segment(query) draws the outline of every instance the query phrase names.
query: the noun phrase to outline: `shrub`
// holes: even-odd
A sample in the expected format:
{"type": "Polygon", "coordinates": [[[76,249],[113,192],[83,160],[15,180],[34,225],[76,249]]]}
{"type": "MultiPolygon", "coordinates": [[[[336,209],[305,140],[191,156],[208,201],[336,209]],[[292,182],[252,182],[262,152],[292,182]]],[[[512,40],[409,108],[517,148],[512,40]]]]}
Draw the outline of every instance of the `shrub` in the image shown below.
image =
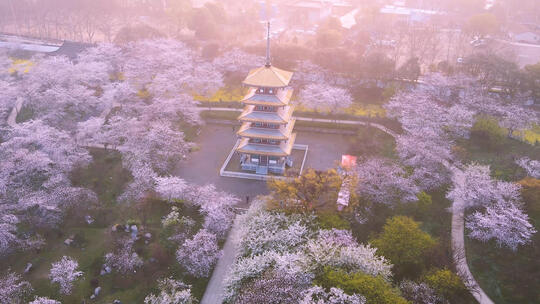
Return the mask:
{"type": "Polygon", "coordinates": [[[377,238],[372,241],[373,245],[378,248],[378,252],[390,260],[395,266],[394,271],[397,277],[416,274],[419,267],[423,267],[425,258],[430,251],[435,247],[436,241],[427,233],[420,229],[419,223],[408,217],[404,216],[395,216],[387,220],[382,232],[377,238]]]}
{"type": "Polygon", "coordinates": [[[447,269],[440,269],[432,271],[424,277],[424,281],[436,291],[436,292],[452,302],[460,303],[459,299],[466,298],[468,291],[466,287],[460,278],[456,274],[451,271],[447,269]]]}
{"type": "Polygon", "coordinates": [[[330,212],[324,212],[317,215],[317,222],[321,229],[331,229],[333,228],[343,230],[350,230],[350,223],[346,220],[344,219],[338,214],[330,212]]]}
{"type": "Polygon", "coordinates": [[[521,194],[526,206],[527,211],[529,211],[532,217],[540,216],[540,179],[537,179],[528,177],[518,182],[521,186],[521,194]]]}
{"type": "Polygon", "coordinates": [[[477,139],[484,145],[491,147],[497,147],[501,145],[504,141],[506,137],[507,133],[506,129],[505,129],[499,125],[497,120],[493,117],[485,115],[481,115],[477,117],[475,122],[471,129],[471,136],[477,139]]]}
{"type": "Polygon", "coordinates": [[[399,290],[393,287],[381,277],[374,277],[360,272],[349,274],[341,270],[334,270],[327,267],[321,277],[317,278],[317,283],[326,288],[336,287],[341,289],[348,294],[359,294],[365,297],[367,301],[365,302],[372,304],[405,304],[409,302],[402,297],[401,296],[399,290]]]}
{"type": "Polygon", "coordinates": [[[428,194],[427,193],[422,191],[423,192],[418,193],[417,195],[418,199],[417,206],[417,214],[421,217],[425,217],[428,213],[432,205],[432,197],[428,194]]]}

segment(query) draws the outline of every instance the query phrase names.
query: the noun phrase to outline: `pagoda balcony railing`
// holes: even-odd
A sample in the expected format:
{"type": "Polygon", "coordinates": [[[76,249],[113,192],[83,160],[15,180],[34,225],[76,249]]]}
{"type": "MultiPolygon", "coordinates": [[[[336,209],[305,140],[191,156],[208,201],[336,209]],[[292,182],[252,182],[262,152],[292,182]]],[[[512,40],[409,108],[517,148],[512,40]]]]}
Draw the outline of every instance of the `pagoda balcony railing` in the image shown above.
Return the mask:
{"type": "Polygon", "coordinates": [[[285,171],[285,167],[286,163],[287,162],[284,161],[280,162],[276,163],[278,164],[273,164],[261,165],[254,163],[249,162],[245,162],[241,163],[241,169],[247,171],[256,171],[260,167],[267,167],[269,172],[277,174],[283,174],[285,171]]]}

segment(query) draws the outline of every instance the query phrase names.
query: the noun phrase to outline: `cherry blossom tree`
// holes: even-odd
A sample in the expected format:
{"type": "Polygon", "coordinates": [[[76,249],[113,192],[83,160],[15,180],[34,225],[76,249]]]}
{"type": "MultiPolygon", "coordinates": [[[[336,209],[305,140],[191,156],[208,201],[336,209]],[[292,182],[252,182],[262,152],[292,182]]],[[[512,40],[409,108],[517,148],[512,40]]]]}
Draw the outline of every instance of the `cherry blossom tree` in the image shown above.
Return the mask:
{"type": "Polygon", "coordinates": [[[400,283],[399,287],[402,292],[404,298],[416,304],[443,304],[447,303],[444,299],[433,290],[430,286],[425,283],[418,283],[408,280],[406,280],[400,283]]]}
{"type": "Polygon", "coordinates": [[[107,72],[107,65],[99,62],[83,62],[76,64],[65,57],[55,57],[35,58],[35,65],[30,72],[23,75],[21,80],[16,82],[17,90],[13,90],[13,98],[23,98],[25,107],[33,112],[36,119],[40,119],[49,125],[68,131],[74,130],[74,125],[78,122],[83,121],[93,116],[98,116],[104,109],[104,104],[100,99],[99,94],[100,88],[109,82],[109,76],[107,72]]]}
{"type": "Polygon", "coordinates": [[[113,44],[107,43],[100,43],[94,47],[88,48],[78,55],[77,62],[83,64],[99,62],[105,64],[107,67],[107,71],[110,75],[123,72],[123,68],[125,61],[126,56],[123,54],[122,49],[118,46],[113,44]]]}
{"type": "Polygon", "coordinates": [[[288,217],[281,213],[272,213],[254,208],[250,208],[247,214],[241,216],[238,232],[236,236],[238,240],[240,253],[244,255],[250,254],[255,255],[268,251],[282,252],[299,247],[307,241],[309,231],[307,225],[299,219],[288,217]]]}
{"type": "Polygon", "coordinates": [[[178,199],[183,197],[185,192],[188,187],[187,183],[182,179],[177,177],[171,176],[165,177],[156,177],[156,191],[160,196],[163,199],[170,201],[173,199],[178,199]]]}
{"type": "Polygon", "coordinates": [[[87,165],[91,157],[86,150],[77,146],[67,133],[45,125],[39,120],[21,124],[7,131],[0,146],[0,153],[3,158],[0,170],[0,232],[2,238],[0,245],[0,252],[5,253],[16,248],[31,248],[39,243],[35,236],[21,240],[15,240],[12,236],[19,235],[15,229],[18,223],[27,224],[35,228],[48,228],[53,227],[60,223],[65,213],[77,206],[89,206],[97,201],[96,194],[87,189],[72,186],[69,177],[70,172],[75,168],[87,165]]]}
{"type": "Polygon", "coordinates": [[[469,237],[485,242],[493,238],[499,246],[508,246],[511,250],[516,251],[518,246],[530,243],[532,235],[537,232],[530,222],[528,216],[515,204],[503,201],[499,201],[486,207],[484,213],[476,211],[467,218],[466,227],[470,230],[469,237]]]}
{"type": "Polygon", "coordinates": [[[328,292],[323,288],[319,286],[313,286],[305,291],[303,296],[298,303],[301,304],[362,304],[366,303],[365,299],[362,295],[356,294],[350,295],[346,293],[342,290],[338,288],[332,287],[328,292]]]}
{"type": "Polygon", "coordinates": [[[146,297],[144,301],[145,304],[194,304],[198,301],[192,296],[191,291],[191,286],[187,285],[180,281],[171,278],[167,278],[159,281],[159,294],[155,295],[151,294],[146,297]]]}
{"type": "Polygon", "coordinates": [[[118,241],[117,248],[116,252],[107,253],[105,256],[105,264],[110,267],[114,269],[118,272],[122,274],[127,274],[135,271],[143,265],[143,261],[133,249],[134,239],[130,238],[123,238],[118,241]]]}
{"type": "Polygon", "coordinates": [[[223,239],[231,226],[234,218],[234,206],[241,201],[235,196],[226,192],[218,191],[213,184],[203,186],[192,186],[188,188],[183,197],[186,200],[200,207],[200,211],[205,217],[203,228],[210,232],[215,234],[218,239],[223,239]]]}
{"type": "Polygon", "coordinates": [[[339,267],[354,272],[362,272],[374,276],[380,276],[389,279],[391,275],[391,265],[384,257],[376,255],[376,249],[366,245],[358,244],[351,235],[350,231],[333,229],[334,230],[319,230],[319,236],[308,241],[305,248],[309,265],[305,265],[305,269],[320,269],[325,266],[330,266],[339,267]]]}
{"type": "Polygon", "coordinates": [[[527,157],[523,157],[516,160],[516,164],[517,164],[524,169],[525,169],[528,175],[535,178],[540,178],[540,161],[536,160],[531,160],[531,159],[527,157]]]}
{"type": "Polygon", "coordinates": [[[221,255],[222,253],[219,249],[215,235],[203,229],[202,229],[190,239],[186,240],[176,253],[177,261],[192,275],[196,277],[208,277],[211,270],[221,255]]]}
{"type": "Polygon", "coordinates": [[[493,202],[498,200],[505,201],[512,203],[516,203],[519,201],[520,191],[519,185],[501,181],[493,180],[490,176],[490,167],[486,166],[471,164],[463,170],[456,168],[453,169],[453,186],[447,194],[447,198],[453,201],[458,201],[462,203],[464,208],[473,207],[479,207],[486,206],[493,202]]]}
{"type": "Polygon", "coordinates": [[[306,85],[312,83],[328,83],[332,81],[335,77],[334,73],[331,73],[327,70],[318,65],[312,63],[312,62],[306,60],[302,60],[298,65],[295,72],[295,76],[293,81],[297,82],[301,85],[306,85]]]}
{"type": "Polygon", "coordinates": [[[469,236],[482,241],[495,240],[500,247],[504,245],[515,251],[518,246],[529,243],[531,237],[536,231],[529,222],[529,218],[522,210],[522,205],[520,197],[520,188],[518,184],[495,180],[491,179],[489,167],[471,164],[463,170],[453,168],[453,187],[447,194],[447,198],[451,199],[461,207],[466,208],[474,207],[485,212],[476,211],[467,218],[466,226],[469,230],[469,236]]]}
{"type": "Polygon", "coordinates": [[[49,279],[50,277],[52,283],[58,283],[60,287],[60,294],[70,294],[72,290],[74,281],[83,275],[83,272],[77,270],[79,265],[78,266],[78,262],[67,256],[63,256],[61,260],[52,264],[52,267],[49,274],[49,279]]]}
{"type": "Polygon", "coordinates": [[[165,92],[174,93],[188,88],[200,91],[206,91],[209,89],[216,89],[222,85],[222,78],[221,73],[217,72],[210,63],[206,63],[182,43],[178,41],[162,39],[148,40],[131,43],[126,46],[126,58],[125,73],[127,80],[143,88],[148,86],[152,91],[161,93],[165,92]],[[174,84],[176,89],[172,91],[160,89],[164,88],[172,89],[171,84],[174,84]],[[175,82],[170,80],[175,78],[175,82]]]}
{"type": "Polygon", "coordinates": [[[15,304],[24,303],[24,298],[30,295],[33,290],[29,282],[23,281],[19,275],[8,270],[8,273],[4,276],[0,278],[0,303],[13,303],[15,304]]]}
{"type": "Polygon", "coordinates": [[[119,198],[118,197],[119,201],[128,202],[137,202],[142,200],[147,197],[149,197],[154,189],[155,185],[155,181],[157,174],[147,165],[138,165],[131,167],[131,171],[133,176],[133,180],[127,187],[119,198]]]}
{"type": "Polygon", "coordinates": [[[318,112],[327,112],[334,114],[352,105],[352,98],[347,89],[322,83],[313,83],[308,85],[301,90],[299,99],[302,106],[313,109],[318,112]]]}
{"type": "Polygon", "coordinates": [[[7,124],[7,119],[11,111],[11,110],[15,103],[16,98],[14,99],[15,95],[17,94],[13,94],[14,86],[10,81],[2,80],[0,75],[0,90],[3,94],[0,97],[0,127],[7,124]]]}
{"type": "Polygon", "coordinates": [[[30,304],[61,304],[61,302],[51,299],[44,297],[36,297],[34,300],[29,303],[30,304]]]}
{"type": "Polygon", "coordinates": [[[19,246],[21,242],[17,235],[17,224],[19,223],[19,219],[14,215],[0,209],[0,256],[2,256],[9,252],[13,249],[19,246]]]}
{"type": "Polygon", "coordinates": [[[305,290],[311,286],[312,282],[312,277],[308,274],[293,274],[277,270],[269,270],[259,277],[247,284],[243,286],[238,296],[235,298],[234,303],[239,304],[245,304],[258,303],[262,304],[279,303],[297,303],[298,299],[302,296],[305,290]]]}
{"type": "Polygon", "coordinates": [[[358,177],[357,191],[361,195],[374,202],[383,204],[394,205],[399,202],[409,202],[417,200],[416,194],[420,191],[412,179],[410,179],[402,168],[388,159],[372,158],[358,164],[355,171],[358,177]]]}
{"type": "Polygon", "coordinates": [[[259,56],[247,53],[237,48],[231,50],[226,52],[219,56],[214,59],[212,64],[221,72],[242,72],[244,73],[252,68],[259,67],[265,64],[265,59],[263,56],[259,56]]]}
{"type": "MultiPolygon", "coordinates": [[[[259,293],[257,289],[265,290],[263,286],[272,285],[275,278],[279,277],[284,282],[308,282],[325,267],[334,267],[344,269],[351,272],[359,272],[369,275],[390,279],[392,266],[383,257],[376,255],[376,249],[369,246],[360,244],[355,240],[350,231],[333,229],[329,230],[318,230],[313,217],[306,214],[286,214],[274,210],[270,211],[266,209],[266,202],[262,199],[254,201],[246,213],[239,216],[238,224],[239,228],[235,236],[239,249],[236,260],[226,277],[224,283],[225,287],[224,298],[227,303],[234,303],[238,299],[259,299],[259,293]]],[[[321,303],[352,303],[347,301],[363,300],[354,295],[350,298],[344,295],[340,296],[337,290],[335,294],[321,290],[308,297],[304,292],[296,298],[301,299],[305,296],[304,303],[317,303],[309,300],[321,299],[321,303]]],[[[306,290],[310,287],[303,284],[304,288],[294,284],[288,287],[291,293],[297,294],[300,289],[306,290]]],[[[270,296],[269,300],[277,297],[270,296]]]]}

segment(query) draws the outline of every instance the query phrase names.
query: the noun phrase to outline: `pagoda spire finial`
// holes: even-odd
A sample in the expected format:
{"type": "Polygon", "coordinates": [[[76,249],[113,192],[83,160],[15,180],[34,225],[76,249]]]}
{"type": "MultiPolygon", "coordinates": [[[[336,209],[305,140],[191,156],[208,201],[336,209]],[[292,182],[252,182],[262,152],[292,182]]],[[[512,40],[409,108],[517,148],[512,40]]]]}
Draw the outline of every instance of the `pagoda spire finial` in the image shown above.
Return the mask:
{"type": "Polygon", "coordinates": [[[270,58],[270,21],[267,21],[267,39],[266,56],[266,62],[265,66],[268,67],[272,66],[271,65],[270,58]]]}

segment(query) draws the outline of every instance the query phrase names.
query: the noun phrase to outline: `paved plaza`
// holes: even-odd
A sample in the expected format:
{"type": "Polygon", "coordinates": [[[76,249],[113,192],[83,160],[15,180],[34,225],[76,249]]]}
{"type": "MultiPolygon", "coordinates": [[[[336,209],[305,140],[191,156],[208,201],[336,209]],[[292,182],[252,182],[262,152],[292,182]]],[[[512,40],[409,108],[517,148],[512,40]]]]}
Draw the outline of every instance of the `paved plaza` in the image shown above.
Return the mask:
{"type": "MultiPolygon", "coordinates": [[[[189,154],[188,159],[180,163],[174,173],[189,182],[200,184],[213,183],[218,189],[237,194],[245,203],[246,195],[251,199],[260,194],[268,193],[266,183],[262,181],[250,180],[219,176],[219,170],[236,141],[236,135],[231,125],[208,124],[202,128],[197,144],[200,150],[189,154]]],[[[305,132],[297,132],[296,143],[309,145],[309,151],[304,169],[311,168],[319,170],[324,170],[335,167],[340,160],[342,155],[349,152],[350,141],[347,139],[348,135],[328,134],[305,132]]]]}

